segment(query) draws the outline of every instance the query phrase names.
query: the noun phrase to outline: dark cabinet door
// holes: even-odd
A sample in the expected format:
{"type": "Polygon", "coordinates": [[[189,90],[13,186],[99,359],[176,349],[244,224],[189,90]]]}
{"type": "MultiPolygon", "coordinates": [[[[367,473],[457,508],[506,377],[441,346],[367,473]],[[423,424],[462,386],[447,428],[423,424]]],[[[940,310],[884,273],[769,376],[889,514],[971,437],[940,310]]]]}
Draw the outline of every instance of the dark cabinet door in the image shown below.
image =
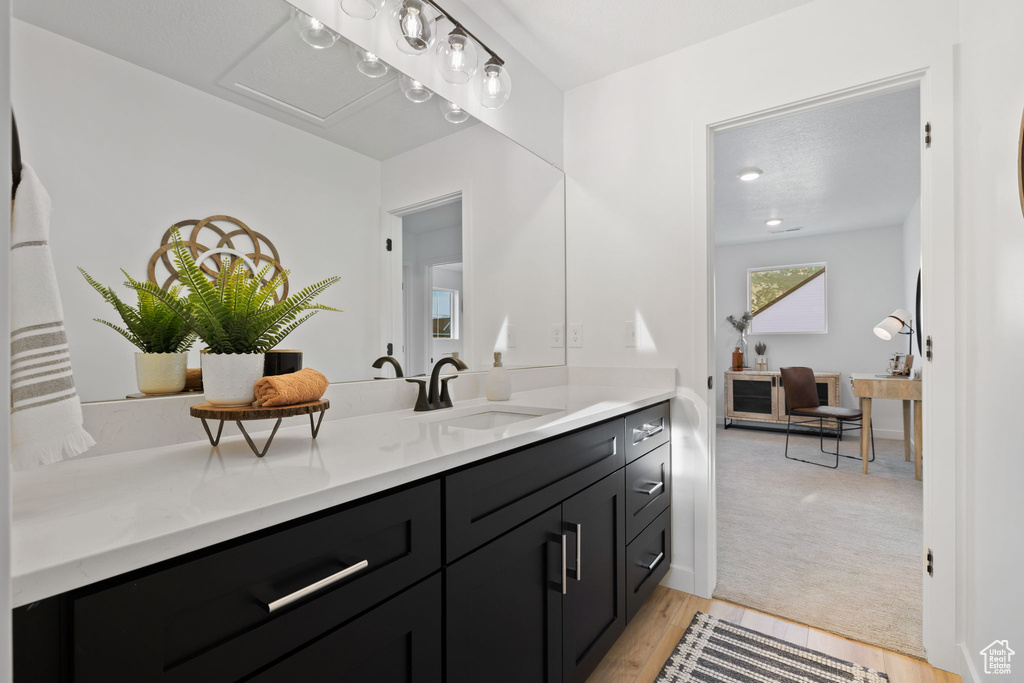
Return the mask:
{"type": "Polygon", "coordinates": [[[446,568],[446,586],[447,682],[452,683],[526,683],[557,682],[561,680],[562,572],[563,545],[561,508],[556,506],[446,568]]]}
{"type": "Polygon", "coordinates": [[[339,681],[373,681],[377,683],[442,683],[441,594],[441,577],[437,574],[349,623],[331,632],[249,680],[255,683],[333,683],[339,681]]]}
{"type": "Polygon", "coordinates": [[[562,645],[563,683],[584,682],[625,629],[625,475],[622,469],[563,502],[562,508],[563,527],[568,539],[568,580],[563,600],[562,645]]]}

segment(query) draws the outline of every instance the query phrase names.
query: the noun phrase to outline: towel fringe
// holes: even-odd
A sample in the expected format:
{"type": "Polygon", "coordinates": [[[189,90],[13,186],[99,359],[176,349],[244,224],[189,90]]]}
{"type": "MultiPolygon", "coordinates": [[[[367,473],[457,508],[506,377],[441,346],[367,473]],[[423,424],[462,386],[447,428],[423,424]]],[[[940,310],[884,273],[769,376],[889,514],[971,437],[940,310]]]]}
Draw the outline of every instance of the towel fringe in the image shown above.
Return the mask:
{"type": "Polygon", "coordinates": [[[51,464],[82,454],[97,443],[83,427],[77,427],[61,435],[53,436],[13,446],[11,460],[14,470],[24,470],[36,466],[51,464]]]}

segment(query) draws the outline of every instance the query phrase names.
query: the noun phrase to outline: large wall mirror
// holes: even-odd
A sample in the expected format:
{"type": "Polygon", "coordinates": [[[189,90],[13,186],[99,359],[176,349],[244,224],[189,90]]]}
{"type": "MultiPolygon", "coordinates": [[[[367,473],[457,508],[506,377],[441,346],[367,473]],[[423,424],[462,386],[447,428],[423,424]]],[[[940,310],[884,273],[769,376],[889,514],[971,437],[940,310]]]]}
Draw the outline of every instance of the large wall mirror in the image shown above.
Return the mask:
{"type": "MultiPolygon", "coordinates": [[[[334,274],[342,278],[320,300],[345,312],[321,314],[290,335],[283,346],[304,351],[306,366],[320,370],[333,382],[368,380],[393,370],[370,367],[390,347],[409,375],[425,372],[442,355],[457,352],[474,371],[489,368],[495,351],[502,351],[508,368],[565,364],[565,349],[551,344],[551,329],[565,322],[564,175],[558,169],[431,93],[410,93],[399,72],[341,39],[316,49],[298,35],[291,6],[281,0],[152,2],[15,0],[12,34],[12,100],[18,120],[24,162],[35,170],[52,199],[51,237],[78,391],[85,401],[120,399],[136,391],[132,345],[92,319],[116,315],[77,273],[79,265],[105,285],[122,283],[121,268],[142,279],[169,225],[219,215],[234,217],[273,244],[294,290],[334,274]]],[[[198,343],[189,365],[198,368],[198,343]]]]}

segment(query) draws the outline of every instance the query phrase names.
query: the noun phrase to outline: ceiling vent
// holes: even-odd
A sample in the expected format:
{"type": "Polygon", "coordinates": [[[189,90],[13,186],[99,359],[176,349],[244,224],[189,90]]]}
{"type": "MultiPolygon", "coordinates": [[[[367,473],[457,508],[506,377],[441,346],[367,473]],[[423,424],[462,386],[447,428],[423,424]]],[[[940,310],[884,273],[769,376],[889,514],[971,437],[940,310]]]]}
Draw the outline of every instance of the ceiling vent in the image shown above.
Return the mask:
{"type": "Polygon", "coordinates": [[[800,231],[804,228],[801,226],[797,226],[799,227],[785,228],[787,229],[770,230],[767,232],[771,235],[790,233],[800,231]]]}

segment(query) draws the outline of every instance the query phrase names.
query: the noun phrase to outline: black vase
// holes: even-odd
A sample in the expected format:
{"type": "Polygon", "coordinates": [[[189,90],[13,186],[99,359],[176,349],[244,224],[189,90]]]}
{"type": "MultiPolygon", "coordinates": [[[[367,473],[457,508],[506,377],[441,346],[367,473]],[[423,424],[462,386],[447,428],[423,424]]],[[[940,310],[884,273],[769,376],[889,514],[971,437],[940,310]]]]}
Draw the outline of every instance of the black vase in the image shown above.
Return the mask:
{"type": "Polygon", "coordinates": [[[301,370],[303,366],[303,355],[301,351],[295,350],[272,350],[265,353],[264,370],[264,376],[272,376],[292,373],[301,370]]]}

